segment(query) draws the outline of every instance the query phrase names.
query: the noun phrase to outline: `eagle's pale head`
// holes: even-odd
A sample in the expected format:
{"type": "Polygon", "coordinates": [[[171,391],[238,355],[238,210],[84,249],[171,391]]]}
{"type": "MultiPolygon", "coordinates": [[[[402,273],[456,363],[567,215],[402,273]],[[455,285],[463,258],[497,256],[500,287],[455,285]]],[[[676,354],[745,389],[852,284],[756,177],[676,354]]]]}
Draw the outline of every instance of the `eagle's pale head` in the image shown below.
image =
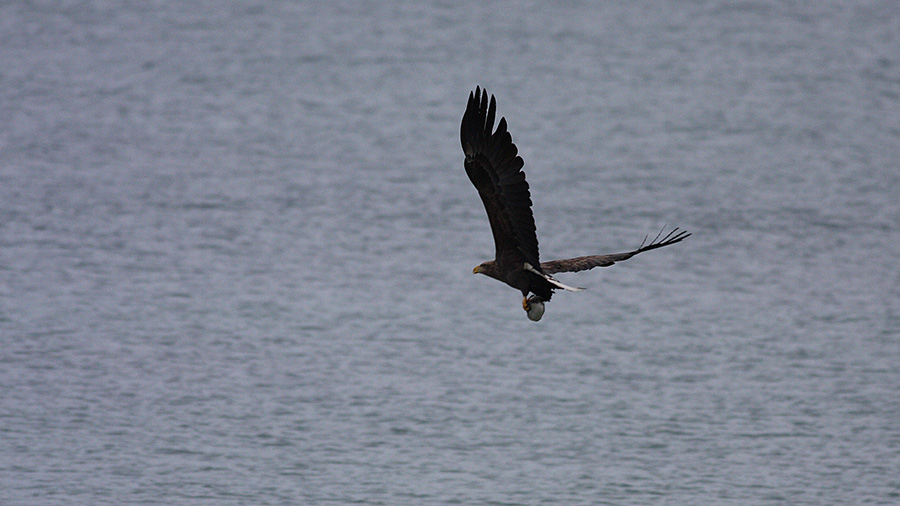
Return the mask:
{"type": "Polygon", "coordinates": [[[487,261],[477,266],[473,270],[473,274],[483,274],[496,279],[501,279],[499,273],[496,262],[494,261],[487,261]]]}

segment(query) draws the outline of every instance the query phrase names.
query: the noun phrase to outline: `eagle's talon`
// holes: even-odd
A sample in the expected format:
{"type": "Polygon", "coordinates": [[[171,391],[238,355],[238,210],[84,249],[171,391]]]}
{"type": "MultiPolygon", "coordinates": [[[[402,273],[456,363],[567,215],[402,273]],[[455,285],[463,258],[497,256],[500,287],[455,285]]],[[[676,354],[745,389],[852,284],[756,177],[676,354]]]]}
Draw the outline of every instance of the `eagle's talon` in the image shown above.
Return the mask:
{"type": "Polygon", "coordinates": [[[524,310],[527,312],[531,310],[531,308],[529,304],[528,303],[528,299],[527,297],[523,297],[523,301],[522,305],[524,310]]]}

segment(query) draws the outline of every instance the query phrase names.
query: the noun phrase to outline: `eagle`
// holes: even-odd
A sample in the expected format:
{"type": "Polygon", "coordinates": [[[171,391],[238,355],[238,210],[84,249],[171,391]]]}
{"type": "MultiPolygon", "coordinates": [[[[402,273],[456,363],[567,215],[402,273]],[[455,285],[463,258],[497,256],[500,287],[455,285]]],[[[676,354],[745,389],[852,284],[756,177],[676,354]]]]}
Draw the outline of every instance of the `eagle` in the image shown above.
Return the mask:
{"type": "Polygon", "coordinates": [[[522,306],[530,320],[539,322],[544,312],[544,303],[550,300],[555,290],[581,291],[585,288],[567,286],[551,275],[561,272],[574,272],[613,265],[641,253],[680,242],[692,234],[677,227],[664,235],[662,229],[653,240],[647,241],[647,235],[637,249],[622,253],[587,256],[544,262],[540,262],[538,243],[529,187],[523,171],[524,163],[507,129],[506,119],[501,116],[495,131],[496,99],[478,86],[469,96],[467,107],[461,122],[460,134],[466,173],[478,192],[486,211],[495,243],[495,259],[480,264],[473,269],[473,274],[483,274],[503,282],[521,291],[523,298],[522,306]]]}

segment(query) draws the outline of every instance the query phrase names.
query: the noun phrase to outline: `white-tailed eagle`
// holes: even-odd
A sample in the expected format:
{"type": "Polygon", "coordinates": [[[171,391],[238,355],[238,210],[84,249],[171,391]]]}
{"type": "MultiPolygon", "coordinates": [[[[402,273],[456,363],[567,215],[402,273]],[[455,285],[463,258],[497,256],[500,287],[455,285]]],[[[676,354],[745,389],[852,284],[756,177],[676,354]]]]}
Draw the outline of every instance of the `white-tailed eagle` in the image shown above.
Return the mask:
{"type": "Polygon", "coordinates": [[[496,248],[494,260],[485,262],[474,268],[473,272],[487,275],[520,290],[523,295],[523,307],[532,321],[539,321],[543,315],[545,302],[550,300],[554,290],[580,291],[584,289],[567,286],[550,275],[560,272],[573,272],[612,265],[643,252],[674,244],[690,236],[688,232],[676,228],[664,235],[660,232],[651,242],[644,239],[638,248],[628,252],[540,262],[530,191],[522,170],[524,163],[508,131],[505,118],[501,117],[495,131],[496,100],[478,87],[469,96],[467,108],[461,122],[461,142],[465,157],[465,170],[478,192],[485,207],[491,227],[496,248]]]}

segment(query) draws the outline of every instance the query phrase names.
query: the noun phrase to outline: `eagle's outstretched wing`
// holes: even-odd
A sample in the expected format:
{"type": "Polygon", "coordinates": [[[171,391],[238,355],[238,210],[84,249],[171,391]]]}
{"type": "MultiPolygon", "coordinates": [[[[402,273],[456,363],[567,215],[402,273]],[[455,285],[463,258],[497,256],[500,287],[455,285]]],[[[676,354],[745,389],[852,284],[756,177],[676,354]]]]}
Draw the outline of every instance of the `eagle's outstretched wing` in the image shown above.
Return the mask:
{"type": "Polygon", "coordinates": [[[549,261],[541,264],[542,271],[547,274],[552,274],[560,272],[574,272],[591,269],[597,267],[606,267],[618,262],[626,260],[640,253],[677,243],[690,236],[691,234],[676,227],[663,237],[661,232],[650,242],[646,244],[647,236],[638,249],[628,252],[613,254],[577,257],[569,259],[549,261]]]}
{"type": "Polygon", "coordinates": [[[469,97],[467,108],[461,122],[461,144],[466,157],[464,168],[483,201],[491,226],[495,243],[497,259],[520,260],[535,266],[540,265],[538,247],[529,188],[522,170],[524,162],[517,154],[517,149],[508,131],[505,118],[501,118],[494,132],[496,101],[492,95],[488,101],[488,94],[478,87],[469,97]]]}

